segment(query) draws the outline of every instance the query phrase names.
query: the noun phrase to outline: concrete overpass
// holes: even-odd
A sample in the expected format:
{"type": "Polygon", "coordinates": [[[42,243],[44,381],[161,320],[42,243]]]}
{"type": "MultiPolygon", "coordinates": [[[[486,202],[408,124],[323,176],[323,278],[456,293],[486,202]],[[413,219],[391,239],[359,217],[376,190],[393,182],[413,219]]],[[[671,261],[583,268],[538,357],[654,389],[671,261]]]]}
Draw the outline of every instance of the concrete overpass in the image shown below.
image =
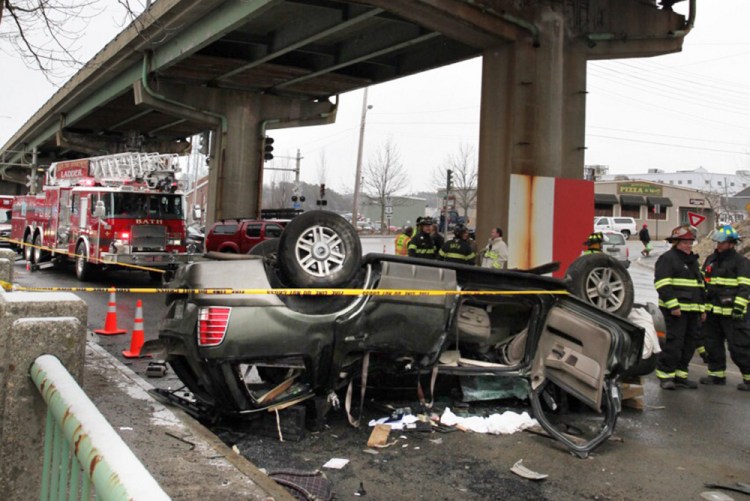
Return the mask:
{"type": "Polygon", "coordinates": [[[262,180],[262,141],[267,129],[331,123],[335,120],[338,94],[478,56],[483,56],[482,102],[480,115],[478,225],[480,240],[489,234],[490,224],[508,225],[507,207],[499,215],[497,200],[507,200],[511,173],[568,178],[582,178],[585,143],[586,64],[587,60],[652,56],[679,51],[693,23],[696,0],[690,0],[688,19],[671,11],[672,0],[662,0],[663,9],[653,0],[310,0],[158,0],[60,89],[0,150],[0,173],[4,179],[24,183],[37,151],[36,164],[42,166],[56,160],[119,152],[135,147],[144,151],[187,152],[189,136],[208,130],[215,131],[210,164],[209,220],[253,215],[259,211],[262,180]]]}

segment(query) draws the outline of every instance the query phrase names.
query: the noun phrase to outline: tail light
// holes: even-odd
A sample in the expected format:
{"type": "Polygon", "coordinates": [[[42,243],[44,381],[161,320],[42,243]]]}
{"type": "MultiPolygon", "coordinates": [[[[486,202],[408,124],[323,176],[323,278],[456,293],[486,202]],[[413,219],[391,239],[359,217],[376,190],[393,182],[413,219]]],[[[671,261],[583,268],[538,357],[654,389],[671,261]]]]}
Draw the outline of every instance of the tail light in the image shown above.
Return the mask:
{"type": "Polygon", "coordinates": [[[126,242],[129,242],[130,238],[130,233],[126,231],[116,232],[116,239],[119,240],[126,242]]]}
{"type": "Polygon", "coordinates": [[[199,309],[198,332],[198,346],[218,346],[223,340],[226,333],[231,311],[230,307],[211,307],[199,309]]]}

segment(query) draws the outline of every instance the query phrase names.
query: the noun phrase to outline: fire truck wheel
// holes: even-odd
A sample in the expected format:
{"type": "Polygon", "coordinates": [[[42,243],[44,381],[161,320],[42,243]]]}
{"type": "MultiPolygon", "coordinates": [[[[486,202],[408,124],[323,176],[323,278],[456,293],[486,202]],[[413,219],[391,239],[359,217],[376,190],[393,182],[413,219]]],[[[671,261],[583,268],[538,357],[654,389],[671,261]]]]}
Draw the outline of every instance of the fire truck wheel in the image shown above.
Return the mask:
{"type": "Polygon", "coordinates": [[[48,259],[49,253],[42,249],[43,243],[41,234],[37,233],[34,238],[33,256],[33,260],[34,264],[38,264],[48,259]]]}
{"type": "Polygon", "coordinates": [[[87,281],[92,278],[96,267],[88,261],[88,253],[84,243],[79,243],[76,250],[76,256],[75,267],[76,275],[79,281],[87,281]]]}
{"type": "Polygon", "coordinates": [[[33,251],[33,247],[29,244],[32,244],[32,237],[30,232],[24,238],[24,242],[23,253],[25,261],[33,264],[33,258],[34,254],[33,251]]]}

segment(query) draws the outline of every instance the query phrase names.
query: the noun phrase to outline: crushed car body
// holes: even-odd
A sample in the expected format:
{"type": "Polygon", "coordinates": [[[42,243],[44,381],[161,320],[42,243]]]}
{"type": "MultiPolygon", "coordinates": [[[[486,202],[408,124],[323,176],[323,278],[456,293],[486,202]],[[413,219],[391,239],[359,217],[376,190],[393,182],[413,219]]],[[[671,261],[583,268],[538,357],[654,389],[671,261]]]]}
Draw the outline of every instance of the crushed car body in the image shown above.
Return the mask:
{"type": "Polygon", "coordinates": [[[618,380],[640,367],[644,329],[568,293],[570,282],[525,271],[497,270],[383,254],[362,255],[356,230],[340,216],[324,211],[310,211],[292,220],[277,241],[268,241],[252,255],[216,256],[182,266],[169,286],[176,291],[168,296],[168,311],[160,326],[159,340],[148,347],[164,349],[167,361],[200,404],[223,414],[241,415],[311,400],[332,402],[336,391],[369,373],[371,385],[379,373],[393,375],[435,371],[439,374],[523,379],[535,416],[545,430],[581,458],[612,435],[621,406],[618,380]],[[592,436],[582,440],[563,433],[552,423],[543,393],[553,385],[594,411],[600,420],[592,436]],[[228,289],[266,293],[216,294],[208,289],[228,289]],[[341,288],[361,290],[358,294],[339,294],[341,288]],[[296,295],[289,288],[309,289],[296,295]]]}

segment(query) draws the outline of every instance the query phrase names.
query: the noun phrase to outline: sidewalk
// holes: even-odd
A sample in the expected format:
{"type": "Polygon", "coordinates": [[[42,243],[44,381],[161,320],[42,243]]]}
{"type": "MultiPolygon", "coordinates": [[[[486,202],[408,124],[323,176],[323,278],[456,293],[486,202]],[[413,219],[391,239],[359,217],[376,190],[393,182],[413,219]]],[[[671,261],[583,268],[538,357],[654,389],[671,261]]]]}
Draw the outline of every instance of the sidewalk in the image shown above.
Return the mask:
{"type": "Polygon", "coordinates": [[[233,451],[199,423],[179,409],[165,406],[153,399],[147,392],[152,386],[90,340],[87,344],[83,389],[105,417],[168,495],[174,500],[219,499],[276,500],[290,501],[295,498],[243,457],[233,451]]]}

